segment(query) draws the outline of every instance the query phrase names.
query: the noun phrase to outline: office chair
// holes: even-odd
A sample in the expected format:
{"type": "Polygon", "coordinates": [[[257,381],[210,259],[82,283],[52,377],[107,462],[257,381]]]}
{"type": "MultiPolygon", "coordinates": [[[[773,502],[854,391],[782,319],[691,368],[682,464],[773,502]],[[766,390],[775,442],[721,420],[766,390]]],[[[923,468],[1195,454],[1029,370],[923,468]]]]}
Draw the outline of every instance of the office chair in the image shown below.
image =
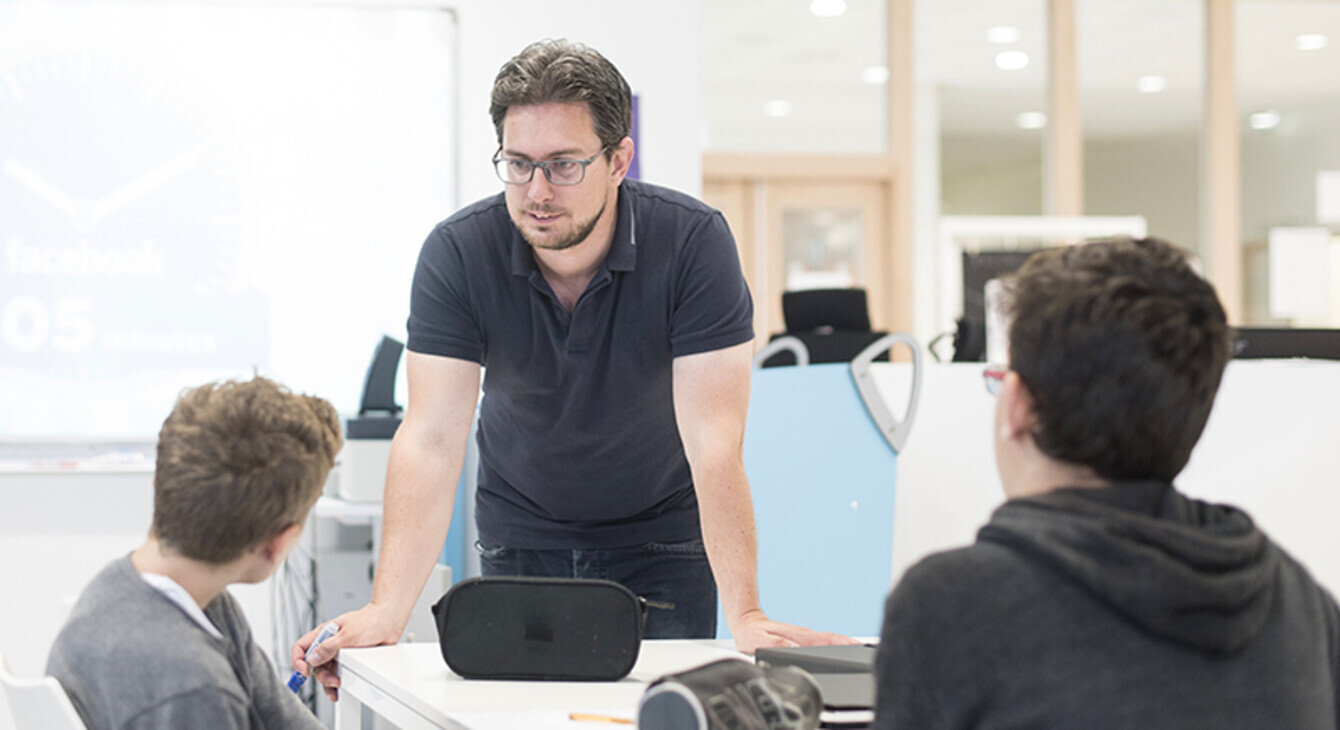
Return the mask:
{"type": "MultiPolygon", "coordinates": [[[[887,332],[871,331],[866,290],[860,288],[822,289],[783,292],[782,297],[783,315],[786,331],[771,338],[794,337],[805,346],[811,363],[849,362],[870,344],[884,336],[887,332]]],[[[797,364],[795,357],[787,352],[780,352],[768,358],[761,367],[772,367],[797,364]]],[[[887,353],[881,353],[876,359],[887,360],[887,353]]]]}
{"type": "Polygon", "coordinates": [[[0,654],[0,681],[3,685],[15,728],[19,730],[87,730],[59,682],[53,677],[45,677],[35,680],[21,680],[13,676],[4,658],[0,654]]]}

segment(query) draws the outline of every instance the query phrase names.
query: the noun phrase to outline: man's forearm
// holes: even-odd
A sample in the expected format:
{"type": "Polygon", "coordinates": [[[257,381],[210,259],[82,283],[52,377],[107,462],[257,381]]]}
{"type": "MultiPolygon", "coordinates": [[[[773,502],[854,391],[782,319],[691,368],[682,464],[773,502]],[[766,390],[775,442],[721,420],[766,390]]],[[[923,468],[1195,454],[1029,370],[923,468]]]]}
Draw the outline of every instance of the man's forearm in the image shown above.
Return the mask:
{"type": "Polygon", "coordinates": [[[739,619],[760,609],[757,585],[757,542],[752,501],[742,465],[723,467],[719,470],[707,470],[697,488],[703,537],[728,625],[734,629],[739,619]]]}
{"type": "Polygon", "coordinates": [[[449,454],[435,453],[407,439],[398,439],[393,444],[383,504],[382,541],[374,583],[372,603],[388,608],[401,627],[406,623],[440,552],[450,523],[463,455],[463,446],[449,454]]]}
{"type": "Polygon", "coordinates": [[[734,635],[742,620],[753,614],[760,614],[756,572],[757,546],[752,502],[742,457],[742,444],[747,411],[752,348],[748,342],[725,349],[676,358],[674,365],[674,396],[676,416],[698,498],[702,533],[728,624],[734,635]]]}

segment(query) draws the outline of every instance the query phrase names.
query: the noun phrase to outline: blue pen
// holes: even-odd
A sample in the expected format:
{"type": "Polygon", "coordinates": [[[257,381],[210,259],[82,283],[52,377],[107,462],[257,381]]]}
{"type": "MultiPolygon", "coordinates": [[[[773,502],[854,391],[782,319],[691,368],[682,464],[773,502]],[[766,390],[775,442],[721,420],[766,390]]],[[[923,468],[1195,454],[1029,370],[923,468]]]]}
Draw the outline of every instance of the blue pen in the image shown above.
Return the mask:
{"type": "MultiPolygon", "coordinates": [[[[339,628],[335,622],[330,622],[324,626],[313,642],[309,647],[305,655],[305,659],[310,665],[315,651],[318,645],[338,632],[339,628]]],[[[296,694],[306,681],[306,676],[294,670],[286,685],[296,694]]]]}

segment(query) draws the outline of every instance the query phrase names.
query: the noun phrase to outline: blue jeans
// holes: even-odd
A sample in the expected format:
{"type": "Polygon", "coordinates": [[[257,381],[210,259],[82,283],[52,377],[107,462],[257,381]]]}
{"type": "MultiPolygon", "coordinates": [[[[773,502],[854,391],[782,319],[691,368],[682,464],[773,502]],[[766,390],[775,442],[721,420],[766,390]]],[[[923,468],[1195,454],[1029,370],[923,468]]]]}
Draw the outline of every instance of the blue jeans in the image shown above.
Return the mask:
{"type": "Polygon", "coordinates": [[[648,608],[644,630],[644,638],[715,638],[717,622],[717,593],[715,581],[701,540],[670,544],[654,543],[618,548],[533,550],[475,544],[480,554],[482,574],[486,576],[525,576],[566,577],[609,580],[622,584],[635,594],[648,600],[674,604],[674,609],[648,608]]]}

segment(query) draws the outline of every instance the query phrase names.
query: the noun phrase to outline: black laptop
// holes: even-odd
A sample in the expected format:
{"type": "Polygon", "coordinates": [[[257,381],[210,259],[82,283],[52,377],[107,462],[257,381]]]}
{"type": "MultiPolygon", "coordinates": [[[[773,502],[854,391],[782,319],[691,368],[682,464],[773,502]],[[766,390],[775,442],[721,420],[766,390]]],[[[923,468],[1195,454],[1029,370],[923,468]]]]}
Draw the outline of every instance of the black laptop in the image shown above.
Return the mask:
{"type": "Polygon", "coordinates": [[[868,644],[778,648],[759,648],[755,654],[756,663],[777,666],[796,666],[809,672],[819,685],[825,710],[858,710],[874,708],[875,688],[874,664],[878,646],[868,644]]]}

